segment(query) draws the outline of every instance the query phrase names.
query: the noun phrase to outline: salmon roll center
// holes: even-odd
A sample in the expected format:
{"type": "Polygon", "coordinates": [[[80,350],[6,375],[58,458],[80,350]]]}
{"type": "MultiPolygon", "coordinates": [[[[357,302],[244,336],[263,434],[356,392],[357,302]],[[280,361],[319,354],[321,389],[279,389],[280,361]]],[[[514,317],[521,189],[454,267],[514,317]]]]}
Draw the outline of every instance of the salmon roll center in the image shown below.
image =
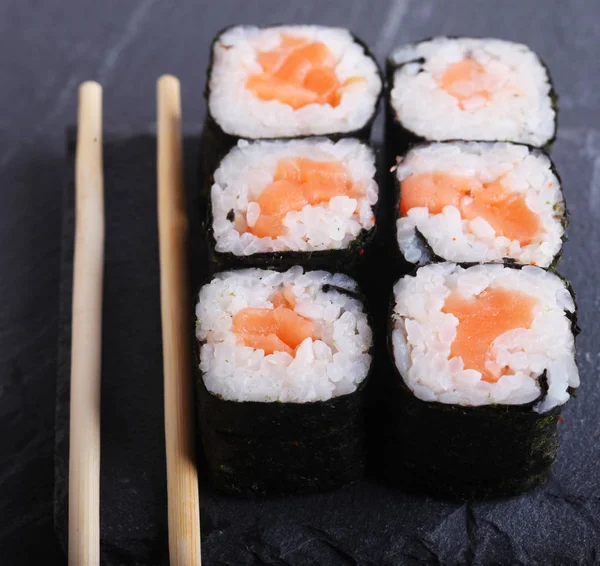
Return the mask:
{"type": "Polygon", "coordinates": [[[486,221],[492,228],[497,236],[501,236],[517,241],[523,246],[528,245],[541,233],[542,227],[539,216],[528,207],[524,195],[510,192],[505,186],[502,177],[486,184],[475,178],[458,176],[439,171],[430,173],[423,173],[410,176],[401,182],[400,214],[405,217],[411,209],[417,207],[427,208],[431,214],[441,214],[446,206],[452,206],[458,209],[463,219],[472,220],[479,217],[486,221]]]}
{"type": "Polygon", "coordinates": [[[492,345],[497,338],[510,331],[520,328],[529,329],[534,319],[534,308],[539,303],[537,299],[524,293],[500,288],[489,288],[473,298],[464,298],[458,291],[452,291],[445,301],[442,312],[454,315],[458,320],[456,336],[451,346],[450,358],[458,357],[462,358],[465,369],[471,369],[480,372],[484,381],[494,383],[507,373],[507,368],[498,367],[492,356],[492,345]]]}
{"type": "Polygon", "coordinates": [[[256,58],[263,72],[249,76],[246,87],[257,97],[266,101],[276,100],[290,106],[295,110],[311,104],[328,105],[336,108],[340,103],[345,88],[353,83],[366,80],[361,77],[352,77],[342,82],[338,79],[335,70],[337,59],[323,42],[309,40],[283,33],[280,46],[275,49],[259,52],[256,58]]]}
{"type": "Polygon", "coordinates": [[[473,99],[479,99],[484,104],[492,99],[492,80],[486,71],[485,67],[471,58],[467,58],[459,62],[449,65],[442,75],[440,81],[441,87],[449,94],[458,100],[460,108],[465,111],[465,105],[468,101],[473,102],[473,99]]]}
{"type": "Polygon", "coordinates": [[[276,291],[271,299],[274,308],[244,308],[233,316],[233,330],[245,346],[264,350],[266,356],[278,351],[285,352],[293,356],[297,347],[307,338],[316,339],[316,327],[312,321],[301,316],[294,311],[295,297],[291,288],[285,288],[276,291]]]}
{"type": "Polygon", "coordinates": [[[358,184],[354,183],[344,164],[334,161],[316,161],[311,159],[298,157],[279,160],[275,171],[273,181],[265,187],[258,198],[249,209],[247,216],[248,231],[258,237],[276,238],[286,234],[287,230],[284,224],[284,218],[290,211],[300,211],[306,206],[314,206],[329,202],[332,198],[345,196],[355,199],[365,195],[365,190],[358,184]]]}

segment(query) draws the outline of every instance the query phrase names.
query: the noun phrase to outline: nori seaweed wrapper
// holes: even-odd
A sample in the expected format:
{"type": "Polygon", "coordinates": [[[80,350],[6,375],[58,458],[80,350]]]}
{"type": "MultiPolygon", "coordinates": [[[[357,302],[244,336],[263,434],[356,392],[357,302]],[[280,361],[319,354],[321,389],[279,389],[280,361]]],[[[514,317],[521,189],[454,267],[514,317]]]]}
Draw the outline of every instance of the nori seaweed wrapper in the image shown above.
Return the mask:
{"type": "MultiPolygon", "coordinates": [[[[396,223],[399,217],[401,192],[401,185],[394,169],[391,173],[393,186],[394,200],[391,209],[393,216],[393,245],[388,253],[399,266],[398,270],[400,274],[409,274],[415,266],[420,267],[430,263],[454,261],[436,254],[423,234],[421,234],[417,228],[416,233],[420,243],[423,255],[417,263],[408,262],[404,257],[398,245],[396,223]]],[[[551,171],[558,181],[563,200],[561,214],[561,224],[563,228],[562,243],[561,247],[553,259],[548,269],[555,270],[562,255],[564,243],[568,240],[567,231],[569,220],[569,213],[562,185],[562,180],[553,161],[547,151],[528,144],[512,142],[498,142],[482,140],[447,140],[442,142],[420,142],[411,146],[409,151],[434,144],[442,143],[446,144],[461,143],[507,143],[528,148],[532,155],[537,155],[541,154],[549,158],[551,171]]],[[[505,264],[518,263],[515,258],[503,258],[501,262],[505,264]]]]}
{"type": "Polygon", "coordinates": [[[375,228],[368,231],[364,230],[351,242],[347,248],[336,250],[325,250],[312,252],[292,251],[261,253],[254,254],[247,256],[238,256],[231,253],[220,253],[215,251],[212,227],[207,227],[206,232],[208,243],[212,273],[235,268],[249,267],[262,268],[275,268],[279,270],[286,270],[297,264],[309,270],[324,270],[348,274],[361,282],[362,273],[368,251],[375,232],[375,228]]]}
{"type": "MultiPolygon", "coordinates": [[[[391,92],[394,86],[394,73],[404,65],[414,63],[423,64],[426,60],[421,57],[398,64],[392,61],[390,56],[386,61],[385,120],[386,156],[387,162],[391,167],[395,162],[396,157],[404,155],[410,148],[416,144],[429,141],[446,141],[429,139],[415,133],[403,125],[398,118],[391,102],[391,92]]],[[[549,95],[552,107],[555,112],[554,123],[554,132],[552,136],[541,148],[549,153],[556,138],[558,118],[558,96],[547,65],[536,53],[536,57],[546,72],[550,86],[549,95]]],[[[413,43],[417,45],[435,38],[431,37],[413,43]]],[[[445,36],[449,39],[462,39],[458,36],[445,36]]],[[[489,141],[514,141],[498,139],[489,141]]]]}
{"type": "MultiPolygon", "coordinates": [[[[376,167],[376,179],[379,189],[379,199],[372,207],[376,225],[367,231],[363,229],[347,247],[340,249],[309,251],[284,251],[260,253],[239,256],[229,252],[219,252],[215,249],[216,243],[214,236],[212,210],[211,187],[214,182],[213,174],[204,177],[205,184],[199,199],[202,222],[202,231],[205,235],[209,254],[209,268],[211,273],[238,268],[274,268],[285,271],[295,265],[300,265],[306,269],[345,273],[357,279],[360,285],[364,285],[368,271],[364,269],[380,227],[387,219],[386,207],[379,203],[385,198],[386,189],[382,186],[378,167],[376,167]]],[[[377,166],[378,153],[368,142],[361,141],[372,153],[377,166]]],[[[313,138],[304,138],[300,137],[295,139],[331,139],[324,136],[317,136],[313,138]]],[[[236,221],[233,209],[228,217],[231,222],[236,221]]],[[[285,139],[269,140],[270,141],[285,141],[285,139]]]]}
{"type": "MultiPolygon", "coordinates": [[[[316,493],[341,488],[362,479],[365,469],[365,396],[369,374],[358,386],[356,391],[324,401],[297,403],[240,401],[225,400],[207,390],[199,365],[200,344],[195,340],[197,415],[208,478],[214,488],[224,493],[240,496],[271,496],[316,493]]],[[[362,301],[362,295],[330,285],[324,285],[322,290],[348,294],[362,301]]]]}
{"type": "MultiPolygon", "coordinates": [[[[294,139],[309,136],[298,136],[287,138],[246,138],[225,132],[211,114],[208,102],[210,91],[210,79],[214,62],[214,46],[221,36],[233,26],[228,26],[220,31],[215,37],[211,45],[206,84],[204,95],[207,102],[206,109],[206,117],[201,137],[201,154],[199,162],[201,176],[203,180],[207,175],[211,175],[228,151],[241,139],[247,139],[251,141],[255,139],[294,139]]],[[[383,91],[383,86],[375,103],[370,117],[365,124],[356,130],[347,132],[333,131],[322,134],[317,134],[318,137],[326,137],[334,141],[348,137],[356,138],[369,142],[373,122],[377,114],[378,107],[383,91]]],[[[363,41],[351,34],[353,40],[363,48],[365,55],[371,58],[375,64],[383,85],[383,76],[376,59],[363,41]]],[[[277,27],[278,24],[266,26],[258,26],[263,28],[270,27],[277,27]]]]}
{"type": "MultiPolygon", "coordinates": [[[[388,401],[380,449],[380,470],[385,482],[417,492],[454,500],[485,499],[516,495],[532,489],[545,481],[556,458],[559,446],[558,426],[562,404],[542,414],[532,408],[546,394],[548,386],[545,372],[540,377],[541,395],[536,401],[520,405],[504,405],[462,406],[418,399],[408,387],[396,366],[392,343],[394,300],[392,293],[388,332],[389,378],[385,384],[388,401]]],[[[575,313],[567,313],[575,337],[579,332],[575,313]]],[[[519,269],[524,266],[505,263],[505,267],[519,269]]],[[[563,279],[566,287],[574,298],[571,286],[563,279]]],[[[466,268],[477,264],[459,264],[466,268]]]]}

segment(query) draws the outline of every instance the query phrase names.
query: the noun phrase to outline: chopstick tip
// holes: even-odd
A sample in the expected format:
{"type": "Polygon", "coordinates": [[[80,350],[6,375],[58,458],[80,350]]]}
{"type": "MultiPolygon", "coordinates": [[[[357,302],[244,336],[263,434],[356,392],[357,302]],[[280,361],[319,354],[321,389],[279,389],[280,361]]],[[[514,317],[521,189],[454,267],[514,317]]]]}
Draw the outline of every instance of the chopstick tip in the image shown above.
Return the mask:
{"type": "Polygon", "coordinates": [[[85,81],[80,84],[80,91],[93,91],[101,93],[102,91],[102,87],[99,83],[95,81],[89,80],[90,81],[85,81]]]}
{"type": "Polygon", "coordinates": [[[171,74],[164,74],[159,77],[159,78],[157,82],[159,85],[162,84],[176,85],[179,86],[180,82],[178,78],[175,76],[171,74]]]}

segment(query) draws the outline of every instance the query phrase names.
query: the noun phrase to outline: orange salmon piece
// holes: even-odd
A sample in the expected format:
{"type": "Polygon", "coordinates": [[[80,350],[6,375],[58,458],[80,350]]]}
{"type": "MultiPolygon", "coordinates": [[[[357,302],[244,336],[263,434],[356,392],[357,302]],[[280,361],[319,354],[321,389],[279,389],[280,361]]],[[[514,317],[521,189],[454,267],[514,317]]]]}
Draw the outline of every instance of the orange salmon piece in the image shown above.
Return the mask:
{"type": "Polygon", "coordinates": [[[492,374],[485,366],[486,361],[490,359],[490,350],[493,343],[498,337],[507,332],[519,328],[529,328],[533,321],[533,310],[538,301],[536,298],[521,292],[498,288],[493,288],[485,290],[475,297],[466,299],[456,291],[452,291],[445,301],[442,312],[453,314],[459,320],[456,336],[451,346],[450,358],[461,357],[465,368],[479,371],[482,375],[482,380],[492,383],[498,381],[499,377],[492,374]]]}
{"type": "Polygon", "coordinates": [[[289,105],[294,109],[300,108],[309,104],[315,103],[318,99],[318,95],[307,89],[264,74],[250,76],[246,85],[259,97],[265,100],[278,100],[289,105]]]}
{"type": "Polygon", "coordinates": [[[283,33],[281,36],[281,42],[280,47],[284,49],[294,48],[299,47],[305,45],[310,42],[307,39],[283,33]]]}
{"type": "Polygon", "coordinates": [[[257,201],[261,210],[261,214],[272,215],[284,215],[291,210],[301,210],[304,205],[308,204],[300,184],[285,180],[278,180],[268,185],[259,196],[257,201]]]}
{"type": "Polygon", "coordinates": [[[301,210],[307,204],[311,205],[326,202],[337,196],[349,196],[354,199],[363,195],[364,191],[357,185],[352,184],[345,166],[341,162],[333,161],[323,162],[299,157],[278,160],[273,182],[267,185],[256,201],[260,207],[260,214],[254,226],[247,228],[249,232],[259,237],[268,237],[275,238],[286,233],[283,220],[287,212],[301,210]]]}
{"type": "Polygon", "coordinates": [[[274,177],[274,181],[284,180],[299,183],[302,181],[300,166],[297,159],[282,159],[278,161],[274,177]]]}
{"type": "Polygon", "coordinates": [[[311,42],[305,39],[282,34],[280,46],[274,50],[257,53],[257,60],[264,72],[249,77],[246,85],[257,97],[267,101],[277,100],[296,109],[315,103],[336,106],[341,102],[344,87],[352,83],[354,78],[364,81],[364,77],[352,77],[341,84],[335,72],[336,61],[334,55],[323,42],[311,42]]]}
{"type": "Polygon", "coordinates": [[[286,233],[286,229],[283,223],[283,217],[276,215],[269,215],[261,213],[253,227],[248,227],[248,232],[249,232],[260,238],[266,237],[275,238],[286,233]]]}
{"type": "Polygon", "coordinates": [[[308,40],[282,33],[280,47],[274,50],[262,52],[258,53],[257,58],[258,62],[266,73],[272,74],[276,73],[286,60],[288,56],[292,53],[294,49],[307,44],[308,40]]]}
{"type": "Polygon", "coordinates": [[[313,338],[315,334],[315,323],[299,315],[287,306],[288,302],[285,298],[285,291],[277,290],[272,299],[274,306],[278,304],[275,309],[257,308],[244,308],[233,316],[233,330],[241,339],[246,346],[264,350],[267,355],[271,354],[275,351],[284,351],[294,356],[294,349],[301,344],[308,337],[313,338]]]}
{"type": "Polygon", "coordinates": [[[265,335],[257,334],[244,334],[242,337],[244,345],[254,348],[264,350],[266,356],[275,353],[273,352],[281,351],[285,352],[293,356],[295,351],[291,348],[276,335],[274,334],[265,335]]]}
{"type": "Polygon", "coordinates": [[[493,202],[486,202],[477,198],[469,204],[463,207],[462,213],[465,218],[471,220],[479,216],[488,222],[495,231],[497,235],[504,236],[510,239],[519,241],[522,246],[529,245],[541,231],[541,223],[538,215],[529,209],[523,196],[518,194],[509,194],[504,199],[493,202]]]}
{"type": "Polygon", "coordinates": [[[296,304],[296,297],[294,292],[290,286],[285,286],[283,290],[283,294],[289,306],[293,309],[295,308],[296,304]]]}
{"type": "Polygon", "coordinates": [[[274,310],[274,315],[278,325],[277,336],[290,347],[295,348],[301,344],[308,337],[313,338],[315,331],[315,326],[313,322],[299,315],[294,311],[285,307],[279,307],[274,310]]]}
{"type": "Polygon", "coordinates": [[[409,210],[415,207],[427,207],[432,214],[440,214],[445,206],[454,206],[458,208],[462,197],[469,194],[482,186],[473,178],[450,175],[439,171],[432,173],[424,173],[410,176],[401,182],[401,191],[400,210],[402,215],[406,215],[409,210]]]}
{"type": "Polygon", "coordinates": [[[271,298],[271,302],[272,302],[274,308],[281,307],[279,306],[287,307],[288,305],[286,298],[283,291],[279,288],[273,295],[271,298]]]}
{"type": "Polygon", "coordinates": [[[310,204],[318,204],[327,201],[336,196],[344,196],[348,195],[352,192],[347,171],[342,163],[335,161],[321,162],[303,158],[298,159],[303,182],[304,194],[310,204]]]}
{"type": "Polygon", "coordinates": [[[484,67],[479,63],[469,58],[467,58],[459,62],[450,65],[445,71],[441,77],[440,84],[444,90],[461,102],[461,108],[463,108],[462,102],[477,96],[483,97],[487,100],[491,99],[492,93],[482,87],[486,72],[484,67]]]}
{"type": "Polygon", "coordinates": [[[473,201],[463,207],[462,213],[465,218],[471,220],[478,216],[487,221],[495,231],[497,235],[504,236],[510,239],[519,241],[521,245],[528,245],[540,233],[542,226],[538,215],[527,206],[524,196],[517,193],[507,193],[500,178],[493,182],[484,185],[484,189],[476,193],[473,201]]]}
{"type": "Polygon", "coordinates": [[[286,59],[277,72],[273,74],[273,77],[282,81],[296,85],[302,86],[306,77],[313,67],[311,62],[297,51],[295,51],[286,59]]]}
{"type": "Polygon", "coordinates": [[[335,161],[316,161],[305,158],[298,158],[297,160],[300,168],[302,181],[305,183],[314,183],[318,184],[323,183],[345,185],[349,179],[345,166],[341,162],[335,161]]]}
{"type": "Polygon", "coordinates": [[[411,175],[401,183],[400,213],[404,216],[414,207],[428,207],[430,214],[440,214],[445,206],[453,206],[459,209],[463,218],[470,220],[480,217],[487,221],[494,230],[496,235],[519,241],[522,246],[532,242],[543,228],[538,215],[529,209],[523,196],[519,194],[507,192],[500,179],[490,183],[482,184],[474,178],[456,176],[440,172],[411,175]],[[473,197],[469,203],[462,203],[463,196],[473,197]]]}
{"type": "Polygon", "coordinates": [[[285,49],[264,52],[257,53],[257,60],[265,72],[269,74],[273,74],[277,72],[285,62],[290,51],[285,49]]]}
{"type": "Polygon", "coordinates": [[[314,184],[306,183],[304,186],[304,194],[309,204],[313,205],[327,202],[333,198],[339,196],[346,196],[347,194],[346,188],[338,185],[320,184],[314,184]]]}
{"type": "Polygon", "coordinates": [[[325,44],[321,42],[313,42],[299,48],[295,53],[298,53],[309,61],[315,67],[323,67],[330,68],[334,66],[336,62],[334,56],[325,44]]]}
{"type": "Polygon", "coordinates": [[[314,67],[305,77],[303,86],[325,98],[334,93],[340,85],[339,81],[333,69],[320,67],[314,67]]]}
{"type": "Polygon", "coordinates": [[[233,331],[237,334],[276,334],[279,325],[275,319],[273,309],[259,308],[245,308],[236,313],[233,318],[233,331]]]}
{"type": "Polygon", "coordinates": [[[281,307],[279,306],[294,308],[296,303],[295,295],[291,287],[286,285],[282,288],[278,289],[273,295],[271,299],[274,308],[281,307]]]}
{"type": "MultiPolygon", "coordinates": [[[[289,54],[286,60],[274,74],[277,78],[297,84],[302,84],[311,69],[324,65],[331,65],[335,63],[332,55],[327,47],[323,43],[317,42],[307,44],[296,49],[289,54]]],[[[315,92],[320,93],[316,89],[315,92]]]]}
{"type": "Polygon", "coordinates": [[[507,195],[507,191],[503,183],[503,175],[501,177],[492,182],[486,183],[481,187],[485,189],[476,195],[478,200],[483,203],[494,204],[503,201],[507,195]]]}

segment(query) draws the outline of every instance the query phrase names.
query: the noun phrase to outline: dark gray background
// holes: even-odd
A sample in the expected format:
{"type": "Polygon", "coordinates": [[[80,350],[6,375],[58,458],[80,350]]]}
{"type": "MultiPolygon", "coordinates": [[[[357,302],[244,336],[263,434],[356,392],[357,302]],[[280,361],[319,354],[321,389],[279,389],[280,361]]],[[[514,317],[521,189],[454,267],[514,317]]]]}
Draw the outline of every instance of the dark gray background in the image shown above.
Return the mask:
{"type": "MultiPolygon", "coordinates": [[[[597,316],[600,306],[600,245],[600,109],[598,104],[600,71],[600,1],[468,0],[317,1],[247,0],[205,2],[156,0],[130,1],[0,0],[0,501],[0,565],[62,563],[52,531],[53,438],[57,335],[62,181],[65,127],[75,121],[78,83],[88,79],[100,80],[105,89],[105,129],[147,125],[155,116],[155,80],[167,71],[181,78],[185,123],[200,124],[204,111],[202,96],[209,43],[219,28],[234,23],[315,22],[349,27],[370,45],[380,61],[395,44],[434,35],[492,35],[528,43],[548,63],[560,97],[559,133],[553,156],[563,180],[572,222],[559,271],[571,279],[578,296],[583,333],[579,340],[579,361],[583,382],[578,399],[565,409],[560,441],[576,445],[585,437],[587,446],[595,446],[578,467],[570,469],[561,486],[574,502],[593,495],[586,488],[600,472],[600,429],[597,410],[585,393],[594,387],[600,365],[597,316]]],[[[381,136],[380,120],[374,134],[381,136]]],[[[598,533],[597,525],[586,533],[598,533]]]]}

